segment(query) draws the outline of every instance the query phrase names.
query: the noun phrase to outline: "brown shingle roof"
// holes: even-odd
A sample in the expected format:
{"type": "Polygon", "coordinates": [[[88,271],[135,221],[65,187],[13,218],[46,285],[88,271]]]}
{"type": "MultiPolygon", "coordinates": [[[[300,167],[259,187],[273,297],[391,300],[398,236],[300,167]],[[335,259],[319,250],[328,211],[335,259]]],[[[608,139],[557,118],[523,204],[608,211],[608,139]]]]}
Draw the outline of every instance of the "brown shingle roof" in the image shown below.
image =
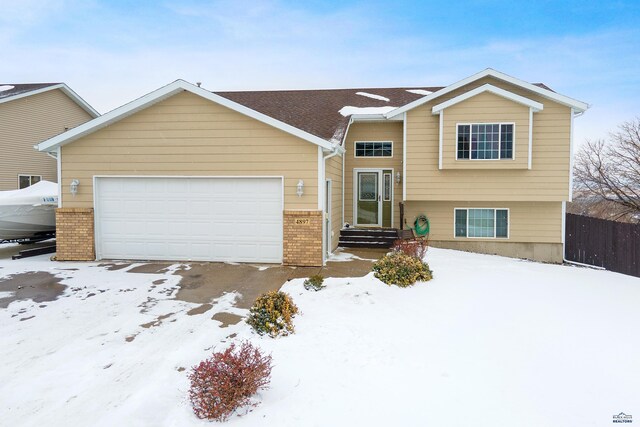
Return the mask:
{"type": "Polygon", "coordinates": [[[12,86],[12,88],[5,90],[0,90],[0,99],[7,98],[25,93],[52,86],[60,84],[61,83],[34,83],[24,84],[4,83],[0,83],[0,89],[4,86],[12,86]]]}
{"type": "MultiPolygon", "coordinates": [[[[253,91],[215,92],[216,94],[326,140],[333,142],[340,142],[346,130],[349,118],[342,115],[340,111],[344,106],[361,107],[401,107],[426,95],[409,92],[409,90],[425,90],[433,93],[443,87],[404,87],[402,88],[366,88],[311,90],[253,91]],[[389,101],[376,99],[358,94],[358,92],[376,95],[389,99],[389,101]]],[[[541,83],[535,83],[535,85],[550,90],[547,86],[541,83]]]]}
{"type": "Polygon", "coordinates": [[[350,118],[339,113],[344,106],[361,107],[400,107],[425,96],[407,91],[417,89],[434,92],[442,87],[408,87],[406,88],[368,88],[313,90],[259,91],[224,92],[215,92],[216,94],[326,140],[334,142],[340,141],[350,118]],[[376,95],[389,99],[385,101],[357,94],[359,92],[376,95]]]}

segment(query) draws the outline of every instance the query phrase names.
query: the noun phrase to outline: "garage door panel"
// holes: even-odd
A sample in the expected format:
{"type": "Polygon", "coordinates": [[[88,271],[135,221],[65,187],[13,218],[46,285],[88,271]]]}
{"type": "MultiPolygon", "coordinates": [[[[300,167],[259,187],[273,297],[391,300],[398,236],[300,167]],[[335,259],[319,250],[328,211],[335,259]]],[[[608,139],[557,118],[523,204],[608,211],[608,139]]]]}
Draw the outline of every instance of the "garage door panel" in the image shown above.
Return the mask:
{"type": "Polygon", "coordinates": [[[282,262],[282,182],[280,178],[147,178],[141,177],[115,178],[97,178],[96,199],[96,212],[98,256],[104,258],[254,262],[282,262]]]}

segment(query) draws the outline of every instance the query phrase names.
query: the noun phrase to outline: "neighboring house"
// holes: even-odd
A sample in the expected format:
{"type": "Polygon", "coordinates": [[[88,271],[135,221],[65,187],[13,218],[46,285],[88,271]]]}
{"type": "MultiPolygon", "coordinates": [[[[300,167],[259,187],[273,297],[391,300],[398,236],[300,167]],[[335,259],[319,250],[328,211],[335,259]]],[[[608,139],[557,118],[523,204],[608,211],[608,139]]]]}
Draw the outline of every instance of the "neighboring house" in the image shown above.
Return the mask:
{"type": "Polygon", "coordinates": [[[152,259],[282,263],[296,265],[321,265],[336,245],[344,222],[360,227],[399,227],[399,202],[403,202],[408,225],[422,212],[431,220],[431,245],[554,262],[562,262],[565,201],[571,200],[572,119],[586,110],[588,105],[559,94],[540,84],[531,84],[489,69],[446,87],[242,92],[211,92],[179,80],[74,129],[39,144],[39,150],[57,153],[62,173],[61,207],[58,211],[58,259],[152,259]]]}
{"type": "Polygon", "coordinates": [[[40,83],[36,84],[0,84],[0,149],[2,153],[0,157],[0,190],[14,190],[27,187],[41,180],[57,182],[57,173],[56,160],[47,154],[35,151],[33,145],[99,116],[97,112],[64,83],[40,83]]]}

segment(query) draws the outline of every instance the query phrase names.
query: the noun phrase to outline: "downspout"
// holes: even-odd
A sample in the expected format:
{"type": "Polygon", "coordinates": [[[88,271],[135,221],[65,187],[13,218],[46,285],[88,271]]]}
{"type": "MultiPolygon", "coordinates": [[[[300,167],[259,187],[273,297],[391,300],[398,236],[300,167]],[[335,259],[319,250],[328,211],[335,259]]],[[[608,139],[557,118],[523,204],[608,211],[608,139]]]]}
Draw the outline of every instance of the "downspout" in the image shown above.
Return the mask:
{"type": "MultiPolygon", "coordinates": [[[[345,223],[345,158],[343,155],[342,162],[342,206],[341,225],[341,229],[345,223]]],[[[346,152],[346,139],[350,126],[353,122],[353,116],[351,116],[348,123],[340,145],[342,147],[343,153],[346,152]]]]}
{"type": "Polygon", "coordinates": [[[336,146],[331,153],[326,156],[323,158],[326,163],[326,160],[344,152],[344,150],[339,150],[340,146],[336,146]]]}
{"type": "MultiPolygon", "coordinates": [[[[58,189],[58,208],[62,208],[62,187],[61,164],[61,158],[60,151],[62,150],[58,146],[55,152],[45,152],[48,156],[56,160],[57,179],[58,189]]],[[[37,145],[33,148],[37,149],[37,145]]]]}
{"type": "MultiPolygon", "coordinates": [[[[327,218],[325,217],[326,205],[326,196],[325,192],[326,182],[326,161],[331,158],[339,154],[342,154],[345,150],[339,145],[335,145],[332,150],[327,156],[323,156],[322,169],[322,178],[323,194],[322,209],[323,225],[322,229],[323,237],[322,239],[323,243],[323,265],[326,261],[326,257],[329,250],[328,246],[327,246],[329,242],[326,241],[327,232],[332,230],[325,230],[327,222],[327,218]]],[[[331,211],[327,214],[331,216],[331,211]]]]}

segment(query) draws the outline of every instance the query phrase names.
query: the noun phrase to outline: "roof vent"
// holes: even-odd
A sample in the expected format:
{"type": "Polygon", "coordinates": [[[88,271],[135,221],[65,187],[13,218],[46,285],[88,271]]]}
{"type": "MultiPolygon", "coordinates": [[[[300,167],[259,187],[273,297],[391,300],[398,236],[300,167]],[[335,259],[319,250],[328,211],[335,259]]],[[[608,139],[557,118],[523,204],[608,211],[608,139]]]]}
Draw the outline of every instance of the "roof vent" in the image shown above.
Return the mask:
{"type": "Polygon", "coordinates": [[[202,82],[196,82],[196,85],[199,87],[201,87],[202,82]]]}

